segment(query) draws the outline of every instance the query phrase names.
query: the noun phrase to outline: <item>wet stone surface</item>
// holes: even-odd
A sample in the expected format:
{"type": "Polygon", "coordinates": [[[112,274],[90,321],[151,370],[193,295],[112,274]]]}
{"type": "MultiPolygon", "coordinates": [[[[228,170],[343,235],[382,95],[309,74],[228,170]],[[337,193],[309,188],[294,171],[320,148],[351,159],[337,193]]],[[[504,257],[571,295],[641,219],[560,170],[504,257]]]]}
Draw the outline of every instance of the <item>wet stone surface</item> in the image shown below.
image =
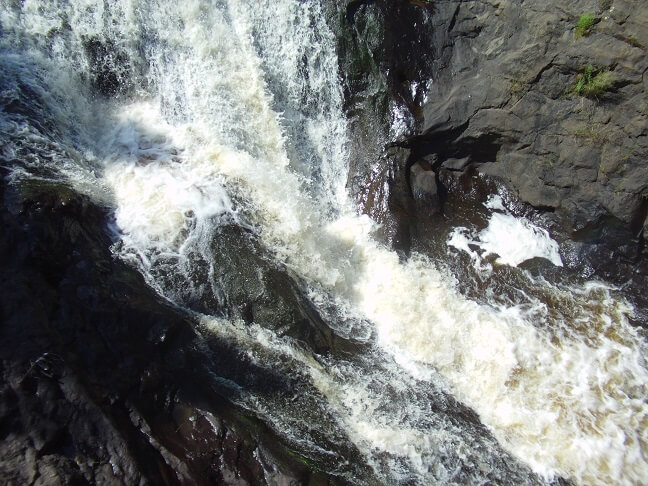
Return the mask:
{"type": "MultiPolygon", "coordinates": [[[[166,304],[147,287],[138,273],[113,258],[109,251],[111,242],[105,230],[107,213],[81,196],[63,201],[47,186],[38,199],[23,200],[21,210],[11,214],[3,205],[0,255],[2,272],[0,350],[0,476],[5,484],[261,484],[273,482],[337,481],[305,465],[260,422],[255,423],[229,401],[226,390],[208,385],[219,361],[200,351],[200,338],[188,316],[166,304]]],[[[224,372],[246,366],[230,353],[230,362],[220,361],[224,372]]],[[[225,347],[216,340],[210,344],[210,353],[228,355],[225,347]]]]}

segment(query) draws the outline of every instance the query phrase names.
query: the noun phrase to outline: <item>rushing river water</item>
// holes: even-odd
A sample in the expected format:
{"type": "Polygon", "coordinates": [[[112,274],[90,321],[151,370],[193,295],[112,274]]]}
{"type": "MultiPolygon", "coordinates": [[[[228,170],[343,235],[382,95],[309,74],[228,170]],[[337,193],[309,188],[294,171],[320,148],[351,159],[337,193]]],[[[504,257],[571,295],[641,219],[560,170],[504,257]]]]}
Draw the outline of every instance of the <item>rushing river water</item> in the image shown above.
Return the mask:
{"type": "Polygon", "coordinates": [[[560,476],[579,484],[641,484],[648,476],[645,342],[627,322],[634,310],[615,292],[601,283],[552,283],[515,267],[536,256],[562,266],[559,245],[542,229],[510,213],[503,198],[492,197],[483,209],[489,216],[487,228],[455,228],[439,255],[412,254],[406,261],[374,239],[375,223],[358,213],[346,191],[349,135],[336,55],[336,36],[317,1],[199,0],[1,1],[0,78],[5,109],[1,116],[4,155],[14,154],[10,181],[19,187],[32,181],[60,180],[114,211],[114,255],[134,265],[160,295],[191,312],[201,333],[228,341],[257,365],[287,374],[295,384],[292,396],[264,393],[230,382],[233,402],[253,412],[304,454],[327,458],[332,471],[351,483],[364,484],[372,477],[385,484],[543,483],[560,476]],[[288,277],[302,305],[315,310],[332,334],[353,345],[356,352],[316,352],[289,333],[283,323],[285,307],[264,294],[269,283],[268,267],[288,277]],[[479,300],[466,297],[451,262],[467,256],[471,272],[491,277],[479,300]],[[499,290],[510,273],[498,274],[498,267],[509,267],[524,288],[503,298],[499,290]],[[353,443],[372,472],[355,467],[336,444],[353,443]],[[247,300],[265,304],[247,309],[247,300]]]}

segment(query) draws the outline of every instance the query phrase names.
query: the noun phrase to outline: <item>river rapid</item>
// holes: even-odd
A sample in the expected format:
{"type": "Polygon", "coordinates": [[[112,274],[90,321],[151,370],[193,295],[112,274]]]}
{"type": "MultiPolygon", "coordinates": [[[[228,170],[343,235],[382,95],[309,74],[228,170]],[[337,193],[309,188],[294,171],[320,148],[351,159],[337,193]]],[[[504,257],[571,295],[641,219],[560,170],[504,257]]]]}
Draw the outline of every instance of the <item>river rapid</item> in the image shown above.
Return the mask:
{"type": "Polygon", "coordinates": [[[17,188],[52,180],[88,197],[111,212],[112,254],[137,269],[160,296],[187,312],[205,338],[226,341],[255,365],[289,376],[292,390],[273,393],[228,380],[232,403],[258,417],[296,450],[325,466],[344,482],[356,484],[543,484],[565,479],[577,484],[641,484],[648,476],[648,376],[645,340],[630,323],[634,311],[621,292],[602,282],[571,279],[563,270],[561,248],[539,224],[514,214],[508,194],[493,195],[477,210],[484,215],[482,227],[455,226],[435,251],[401,256],[376,239],[377,223],[359,212],[346,188],[350,162],[350,134],[336,52],[336,34],[319,1],[189,0],[181,3],[163,0],[0,1],[0,80],[4,110],[0,115],[3,160],[9,183],[17,188]],[[326,342],[301,339],[295,308],[319,325],[326,342]],[[557,280],[528,271],[522,263],[542,258],[557,280]],[[478,296],[467,290],[466,271],[481,283],[478,296]]]}

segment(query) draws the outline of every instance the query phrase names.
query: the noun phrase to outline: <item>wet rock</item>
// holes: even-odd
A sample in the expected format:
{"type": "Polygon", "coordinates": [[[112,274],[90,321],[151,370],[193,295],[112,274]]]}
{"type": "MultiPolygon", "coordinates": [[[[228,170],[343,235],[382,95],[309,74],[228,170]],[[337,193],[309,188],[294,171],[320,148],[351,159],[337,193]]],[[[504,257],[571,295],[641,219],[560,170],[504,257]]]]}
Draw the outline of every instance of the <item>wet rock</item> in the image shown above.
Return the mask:
{"type": "MultiPolygon", "coordinates": [[[[438,175],[476,171],[510,188],[519,201],[550,215],[556,230],[565,240],[583,243],[583,251],[597,254],[604,247],[609,260],[624,260],[612,238],[598,240],[590,230],[607,225],[612,233],[624,232],[640,261],[645,257],[640,237],[648,189],[648,138],[647,57],[648,7],[642,2],[623,0],[608,5],[588,0],[566,6],[556,1],[521,8],[516,2],[375,2],[343,2],[349,15],[342,24],[341,59],[362,59],[362,64],[344,61],[351,127],[357,146],[389,146],[394,143],[410,151],[406,167],[434,158],[432,168],[438,175]],[[402,84],[391,82],[393,72],[407,72],[424,93],[406,103],[402,84]],[[607,81],[599,91],[586,95],[577,87],[587,72],[604,75],[607,81]],[[400,102],[413,120],[400,133],[389,129],[395,122],[388,110],[400,102]],[[589,36],[577,38],[574,31],[578,17],[590,11],[599,19],[589,36]],[[388,47],[380,40],[406,38],[409,55],[401,51],[404,43],[393,42],[388,47]],[[366,74],[363,85],[354,74],[362,68],[366,74]],[[405,21],[411,31],[404,35],[405,21]],[[412,70],[402,67],[412,62],[412,70]]],[[[446,221],[430,218],[413,185],[406,211],[388,211],[389,204],[368,206],[386,208],[372,213],[367,210],[367,194],[379,194],[378,201],[404,200],[397,196],[404,174],[410,186],[417,175],[393,170],[392,159],[381,154],[362,154],[360,149],[353,151],[349,187],[369,214],[380,212],[392,228],[407,227],[411,247],[430,246],[420,238],[435,238],[432,225],[443,229],[446,221]]],[[[620,264],[615,275],[598,264],[598,274],[616,282],[637,281],[637,271],[620,264]]],[[[462,190],[462,184],[448,183],[448,190],[462,190]]],[[[441,203],[446,197],[443,183],[439,186],[441,203]]]]}
{"type": "Polygon", "coordinates": [[[133,67],[127,55],[122,51],[110,40],[97,37],[91,37],[84,40],[84,48],[86,56],[88,60],[90,80],[91,84],[96,91],[105,96],[112,96],[127,92],[132,86],[133,67]]]}
{"type": "Polygon", "coordinates": [[[281,336],[288,335],[305,343],[310,349],[320,354],[336,353],[351,349],[356,350],[363,344],[338,335],[327,325],[301,289],[306,288],[288,269],[273,262],[273,258],[260,244],[254,235],[238,226],[228,225],[217,229],[214,235],[210,260],[217,270],[219,282],[226,297],[228,313],[233,317],[271,329],[281,336]]]}
{"type": "Polygon", "coordinates": [[[431,79],[435,52],[429,51],[437,34],[433,24],[433,5],[427,1],[381,0],[373,1],[351,0],[338,0],[327,5],[333,28],[337,33],[340,67],[345,93],[346,110],[349,116],[351,135],[351,156],[348,186],[364,212],[372,216],[381,226],[378,236],[386,243],[407,254],[411,245],[411,221],[414,203],[409,186],[409,150],[393,145],[415,133],[423,115],[422,109],[427,82],[431,79]]]}
{"type": "Polygon", "coordinates": [[[439,191],[437,185],[437,175],[426,162],[416,162],[410,169],[410,185],[413,197],[417,205],[417,210],[432,213],[439,211],[440,206],[439,191]]]}
{"type": "Polygon", "coordinates": [[[406,149],[397,147],[390,147],[376,160],[371,163],[373,170],[368,173],[356,175],[358,190],[355,196],[364,213],[372,217],[380,226],[376,235],[379,239],[391,247],[406,254],[410,251],[411,243],[411,226],[415,212],[414,203],[407,174],[410,151],[406,149]]]}
{"type": "MultiPolygon", "coordinates": [[[[240,376],[255,375],[269,387],[283,384],[281,377],[272,377],[227,350],[223,343],[213,339],[207,351],[192,319],[154,294],[135,270],[114,259],[109,250],[112,241],[107,231],[107,212],[80,195],[72,196],[54,184],[31,186],[28,192],[9,192],[3,180],[0,198],[12,193],[15,211],[9,212],[5,204],[0,211],[1,236],[0,257],[0,476],[6,484],[263,484],[269,481],[304,483],[324,473],[314,473],[271,429],[230,402],[228,389],[215,387],[215,375],[234,369],[240,376]],[[216,356],[227,358],[224,364],[216,356]]],[[[334,484],[336,478],[323,474],[334,484]]]]}

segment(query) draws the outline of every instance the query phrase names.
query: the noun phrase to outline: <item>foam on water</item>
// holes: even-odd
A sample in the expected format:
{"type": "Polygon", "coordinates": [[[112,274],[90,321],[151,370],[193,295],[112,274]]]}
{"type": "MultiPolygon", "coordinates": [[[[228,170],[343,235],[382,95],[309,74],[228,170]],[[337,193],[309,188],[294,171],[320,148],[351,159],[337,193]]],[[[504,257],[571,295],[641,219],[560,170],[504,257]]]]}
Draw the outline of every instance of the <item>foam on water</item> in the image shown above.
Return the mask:
{"type": "MultiPolygon", "coordinates": [[[[405,353],[422,362],[432,364],[447,377],[460,397],[472,405],[501,441],[541,473],[549,477],[556,472],[590,484],[636,480],[646,473],[646,461],[637,461],[646,445],[645,428],[634,428],[646,420],[647,409],[643,398],[648,378],[643,359],[644,346],[626,322],[624,315],[629,310],[616,303],[608,302],[595,313],[586,316],[592,326],[586,336],[572,334],[557,341],[550,334],[538,331],[520,308],[494,309],[457,298],[437,272],[431,271],[429,261],[412,259],[404,269],[388,263],[372,277],[362,279],[360,306],[378,327],[380,340],[395,353],[405,353]],[[606,325],[623,335],[622,339],[609,338],[599,333],[606,325]],[[406,288],[408,293],[398,299],[385,300],[385,293],[406,288]]],[[[584,298],[601,298],[591,294],[584,298]]],[[[571,323],[554,323],[569,327],[571,323]]]]}
{"type": "MultiPolygon", "coordinates": [[[[435,393],[425,382],[405,374],[382,354],[372,352],[361,360],[352,362],[336,361],[320,356],[316,359],[298,343],[255,325],[226,321],[205,316],[200,321],[206,329],[221,339],[234,343],[236,348],[246,350],[251,359],[273,368],[281,368],[290,362],[292,368],[308,376],[312,384],[325,400],[337,423],[363,454],[385,483],[402,482],[460,484],[480,482],[486,476],[499,481],[509,480],[519,484],[535,484],[534,480],[527,477],[526,471],[513,468],[505,472],[497,470],[498,452],[494,441],[454,424],[450,418],[431,412],[431,393],[435,393]],[[392,400],[385,400],[385,395],[389,395],[392,400]]],[[[285,433],[293,433],[299,425],[301,412],[297,411],[295,416],[269,417],[274,426],[285,433]]],[[[240,397],[242,405],[255,399],[244,392],[240,397]]]]}
{"type": "Polygon", "coordinates": [[[563,266],[558,250],[558,244],[550,238],[546,230],[537,227],[523,219],[514,217],[506,214],[494,213],[491,217],[488,227],[480,233],[481,248],[485,251],[485,255],[494,254],[499,255],[497,262],[503,264],[516,266],[525,261],[536,257],[545,258],[557,266],[563,266]]]}
{"type": "Polygon", "coordinates": [[[178,131],[165,122],[151,104],[138,104],[125,107],[116,117],[118,122],[113,131],[105,137],[104,144],[115,149],[105,161],[104,179],[113,190],[116,204],[116,222],[123,231],[129,247],[147,248],[153,244],[165,248],[177,248],[182,243],[181,237],[189,219],[204,221],[223,215],[235,218],[236,212],[220,176],[213,165],[205,161],[189,162],[185,157],[178,131]]]}
{"type": "Polygon", "coordinates": [[[497,255],[496,263],[503,265],[517,266],[525,261],[535,258],[545,258],[557,266],[563,266],[558,243],[552,239],[547,231],[534,225],[524,217],[515,217],[506,209],[500,196],[490,197],[485,206],[494,210],[489,219],[488,226],[477,234],[467,228],[461,227],[455,228],[448,239],[448,245],[458,250],[468,253],[476,264],[479,270],[484,268],[484,259],[491,255],[497,255]],[[483,250],[478,253],[477,248],[483,250]]]}
{"type": "MultiPolygon", "coordinates": [[[[549,287],[556,304],[518,305],[481,305],[460,296],[451,278],[427,258],[414,254],[406,263],[373,239],[374,222],[356,214],[343,192],[346,175],[345,130],[333,37],[316,3],[287,0],[263,4],[246,0],[173,2],[169,1],[63,2],[44,9],[41,1],[26,0],[20,14],[5,3],[2,9],[3,30],[24,33],[14,44],[47,45],[62,56],[88,36],[111,39],[139,65],[151,65],[133,100],[122,98],[101,120],[91,119],[77,144],[89,147],[77,172],[72,166],[65,174],[75,183],[88,187],[88,173],[98,178],[96,196],[110,188],[110,198],[121,233],[120,255],[136,263],[155,286],[156,255],[164,253],[184,262],[187,245],[209,258],[209,228],[225,219],[254,227],[267,248],[309,285],[314,302],[334,302],[347,320],[371,320],[379,347],[398,358],[384,363],[374,369],[330,362],[330,372],[301,349],[253,326],[266,349],[282,350],[301,365],[352,439],[380,470],[381,450],[406,461],[416,481],[453,480],[453,473],[436,469],[445,443],[461,453],[468,440],[449,425],[424,422],[429,413],[422,398],[412,409],[404,398],[397,410],[381,411],[392,399],[363,384],[389,376],[389,386],[403,390],[424,378],[450,390],[474,409],[504,447],[549,479],[556,473],[586,484],[635,484],[648,477],[648,427],[646,345],[627,322],[631,309],[611,296],[609,289],[595,285],[566,289],[549,287]],[[55,35],[65,16],[73,28],[72,39],[55,35]],[[301,142],[315,149],[312,158],[304,162],[301,142]],[[320,61],[304,69],[303,56],[320,61]],[[411,412],[420,422],[405,419],[411,412]]],[[[538,255],[560,265],[557,244],[543,231],[495,206],[488,228],[474,236],[455,233],[454,245],[479,257],[495,252],[503,264],[515,265],[538,255]]],[[[88,59],[72,50],[72,67],[88,71],[88,59]]],[[[71,125],[79,107],[64,105],[60,118],[71,125]]],[[[172,288],[159,286],[160,292],[182,305],[183,301],[172,288]]],[[[207,318],[214,333],[234,324],[207,318]]],[[[269,420],[282,421],[267,410],[269,420]]],[[[236,328],[239,336],[253,331],[236,328]]],[[[265,407],[256,396],[256,407],[265,407]]],[[[37,61],[52,70],[46,60],[37,61]]]]}

